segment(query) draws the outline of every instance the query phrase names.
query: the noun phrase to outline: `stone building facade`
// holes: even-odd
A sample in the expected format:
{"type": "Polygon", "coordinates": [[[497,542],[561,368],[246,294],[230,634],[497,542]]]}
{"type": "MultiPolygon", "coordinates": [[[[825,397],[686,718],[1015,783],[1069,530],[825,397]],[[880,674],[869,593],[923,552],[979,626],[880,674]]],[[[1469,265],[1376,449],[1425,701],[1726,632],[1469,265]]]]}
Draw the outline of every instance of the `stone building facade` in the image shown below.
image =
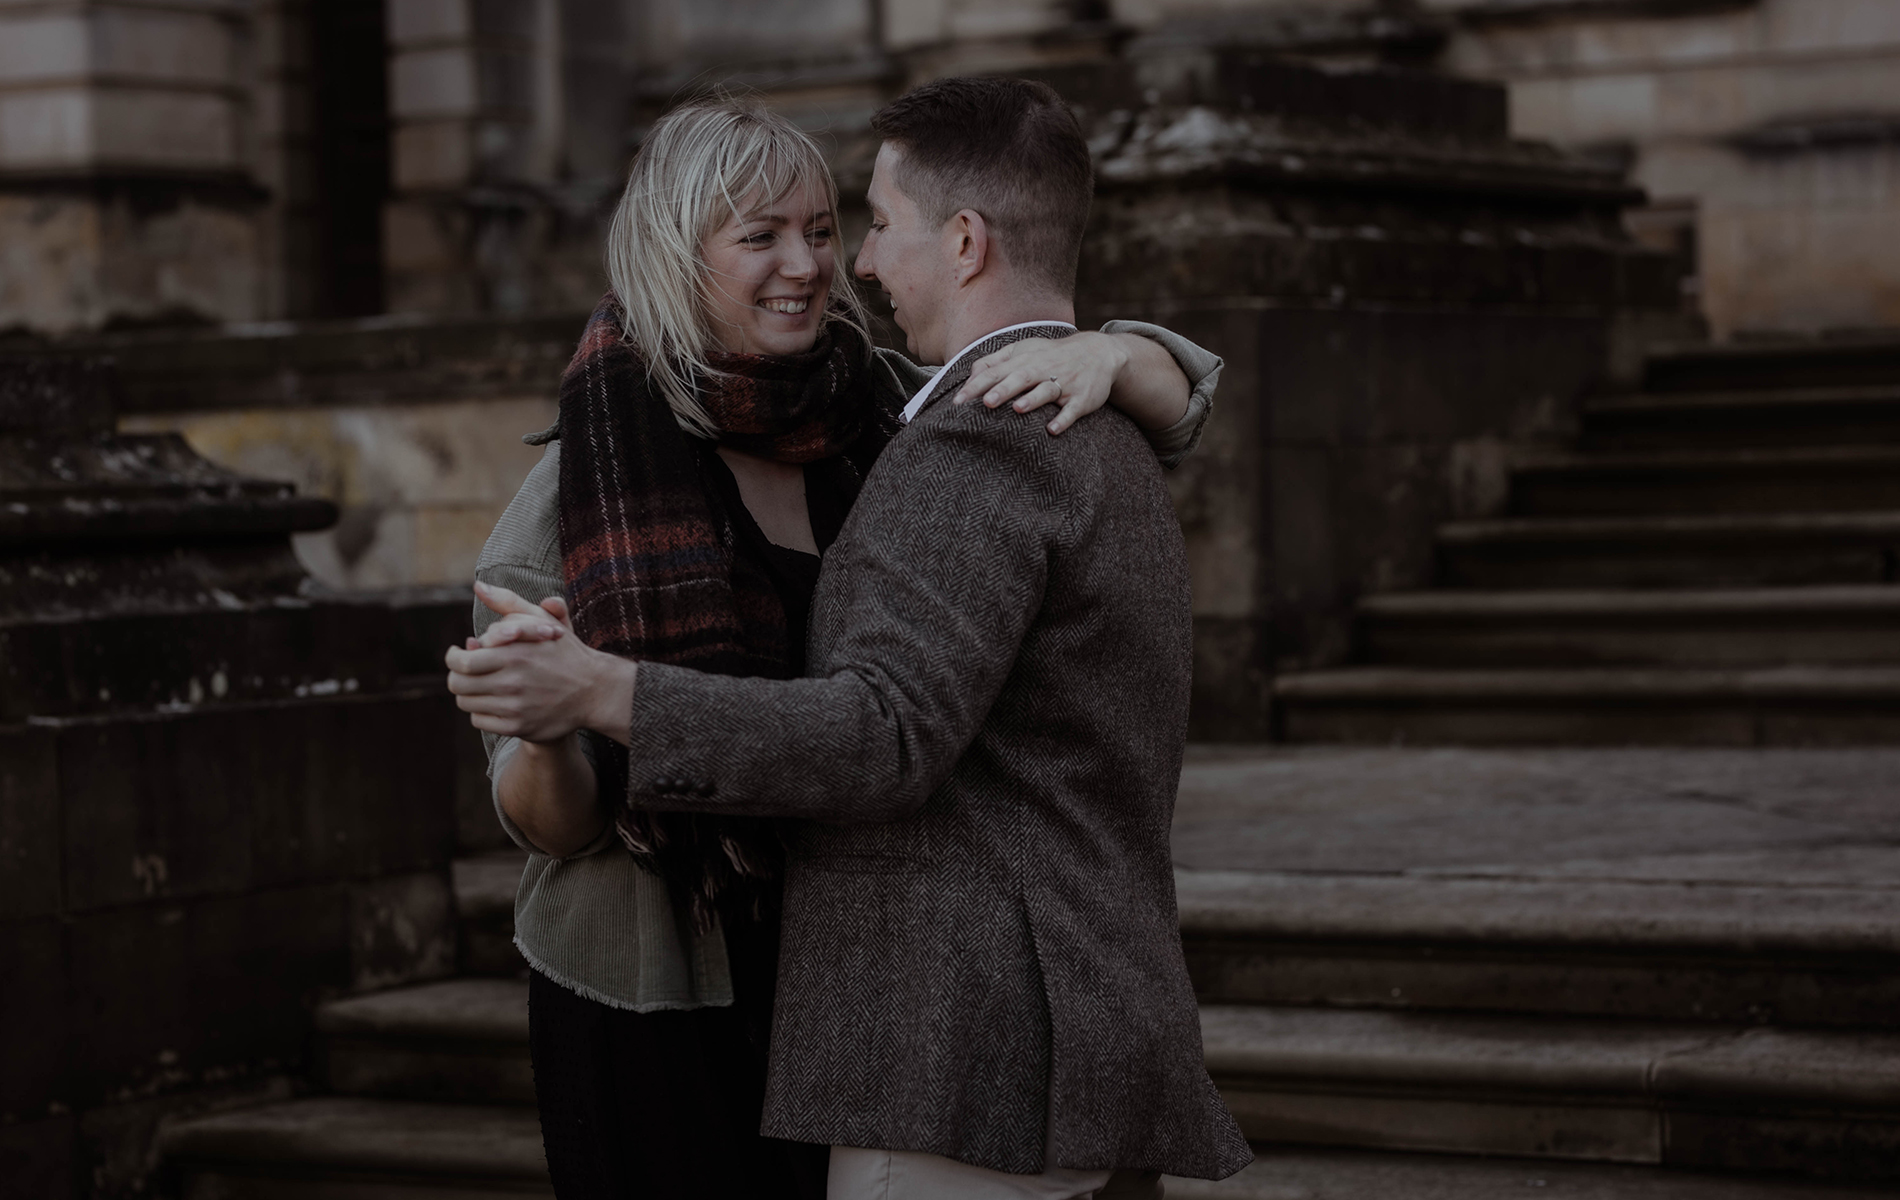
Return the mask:
{"type": "Polygon", "coordinates": [[[1890,327],[1900,320],[1900,252],[1882,231],[1900,209],[1900,10],[1885,0],[852,0],[323,0],[68,0],[0,5],[0,332],[63,335],[113,328],[401,313],[523,313],[581,309],[597,291],[599,226],[642,125],[680,93],[713,81],[761,90],[814,128],[850,131],[882,100],[918,80],[956,71],[1017,69],[1108,57],[1129,40],[1188,36],[1341,63],[1390,62],[1507,83],[1516,134],[1585,152],[1625,169],[1652,196],[1635,229],[1692,262],[1694,295],[1716,338],[1890,327]]]}
{"type": "MultiPolygon", "coordinates": [[[[1900,114],[1900,9],[1883,0],[917,0],[197,0],[0,4],[0,332],[27,343],[104,336],[133,379],[127,431],[177,431],[230,468],[286,479],[341,506],[336,528],[298,536],[303,562],[326,584],[358,588],[458,583],[534,456],[516,437],[549,421],[562,347],[603,286],[598,248],[626,161],[648,123],[678,97],[713,84],[753,89],[829,139],[848,205],[865,183],[868,113],[912,83],[953,71],[1105,74],[1103,170],[1124,134],[1112,113],[1222,106],[1207,96],[1172,102],[1117,67],[1222,52],[1308,60],[1335,70],[1394,67],[1501,82],[1499,127],[1473,154],[1507,173],[1524,154],[1503,136],[1555,145],[1581,170],[1639,185],[1559,231],[1543,209],[1459,183],[1447,193],[1463,212],[1335,197],[1295,221],[1294,245],[1338,227],[1367,256],[1355,277],[1271,257],[1226,296],[1184,296],[1155,248],[1115,259],[1146,234],[1116,223],[1131,186],[1106,186],[1088,273],[1097,318],[1121,313],[1195,322],[1194,307],[1316,312],[1348,364],[1378,361],[1374,348],[1407,304],[1500,321],[1522,300],[1553,321],[1568,283],[1509,297],[1471,289],[1457,258],[1498,237],[1605,251],[1620,238],[1676,261],[1686,291],[1665,301],[1601,283],[1577,286],[1573,316],[1590,326],[1555,357],[1512,359],[1544,376],[1498,376],[1492,402],[1464,395],[1421,440],[1372,449],[1382,434],[1329,425],[1400,471],[1352,481],[1331,442],[1224,459],[1270,407],[1278,420],[1336,410],[1352,380],[1261,359],[1262,327],[1222,317],[1200,335],[1236,364],[1206,460],[1177,482],[1184,519],[1204,526],[1203,619],[1252,647],[1215,656],[1255,674],[1336,655],[1353,595],[1422,579],[1421,532],[1448,515],[1482,515],[1518,444],[1561,436],[1580,392],[1607,385],[1632,338],[1738,338],[1892,326],[1900,263],[1878,229],[1895,210],[1893,114],[1900,114]],[[1403,496],[1390,540],[1360,537],[1358,520],[1293,530],[1284,513],[1340,511],[1350,494],[1403,496]],[[1440,270],[1422,272],[1395,246],[1416,235],[1439,247],[1440,270]],[[169,382],[141,392],[143,363],[169,382]]],[[[1193,195],[1155,175],[1154,220],[1169,203],[1204,206],[1181,216],[1205,241],[1235,214],[1218,188],[1193,195]]],[[[1401,353],[1367,395],[1371,413],[1406,409],[1395,380],[1421,378],[1401,353]]]]}

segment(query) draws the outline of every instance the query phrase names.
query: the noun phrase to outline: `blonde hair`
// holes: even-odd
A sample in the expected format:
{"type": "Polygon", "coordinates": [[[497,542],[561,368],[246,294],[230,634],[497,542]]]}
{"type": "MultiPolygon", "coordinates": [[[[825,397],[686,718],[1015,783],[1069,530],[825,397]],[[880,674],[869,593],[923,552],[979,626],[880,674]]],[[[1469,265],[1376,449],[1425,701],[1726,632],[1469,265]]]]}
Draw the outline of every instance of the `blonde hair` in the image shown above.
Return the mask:
{"type": "MultiPolygon", "coordinates": [[[[754,100],[720,96],[686,105],[667,114],[655,125],[634,158],[627,185],[612,220],[605,249],[605,270],[624,311],[623,333],[644,358],[651,379],[685,431],[714,439],[719,427],[698,400],[694,377],[720,374],[707,359],[720,348],[711,317],[712,277],[701,252],[704,242],[752,196],[774,199],[799,188],[820,188],[837,226],[837,190],[821,150],[807,133],[754,100]]],[[[834,280],[823,322],[866,326],[862,303],[846,274],[834,280]]]]}

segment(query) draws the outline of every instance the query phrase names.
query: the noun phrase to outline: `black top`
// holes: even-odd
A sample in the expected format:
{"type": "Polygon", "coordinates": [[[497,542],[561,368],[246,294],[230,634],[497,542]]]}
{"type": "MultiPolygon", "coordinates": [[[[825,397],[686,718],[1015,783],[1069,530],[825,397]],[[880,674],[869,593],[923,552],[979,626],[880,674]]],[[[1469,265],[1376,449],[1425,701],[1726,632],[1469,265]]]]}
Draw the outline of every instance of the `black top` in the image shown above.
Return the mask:
{"type": "Polygon", "coordinates": [[[813,534],[820,556],[771,543],[744,504],[735,476],[710,445],[703,454],[712,480],[732,518],[737,537],[735,555],[762,569],[772,581],[785,613],[790,676],[803,676],[806,665],[806,643],[812,603],[820,570],[822,554],[836,538],[855,496],[855,471],[840,460],[825,460],[808,464],[804,468],[807,506],[813,534]]]}

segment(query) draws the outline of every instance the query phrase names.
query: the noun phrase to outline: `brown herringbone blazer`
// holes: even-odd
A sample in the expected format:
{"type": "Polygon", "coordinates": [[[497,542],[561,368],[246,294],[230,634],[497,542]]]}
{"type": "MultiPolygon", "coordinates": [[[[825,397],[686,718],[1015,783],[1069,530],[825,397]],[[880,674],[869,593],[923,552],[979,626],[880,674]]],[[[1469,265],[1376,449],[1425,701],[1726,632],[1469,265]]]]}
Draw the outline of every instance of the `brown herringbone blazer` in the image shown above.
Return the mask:
{"type": "Polygon", "coordinates": [[[1040,416],[947,403],[961,380],[953,372],[877,463],[822,570],[810,637],[811,678],[782,682],[703,675],[663,664],[641,664],[632,715],[630,801],[641,806],[808,818],[792,847],[764,1133],[793,1140],[930,1152],[1002,1171],[1124,1167],[1217,1179],[1240,1169],[1252,1155],[1204,1069],[1196,1008],[1179,941],[1169,839],[1185,734],[1191,659],[1189,592],[1181,535],[1154,455],[1130,421],[1106,410],[1051,439],[1040,416]]]}

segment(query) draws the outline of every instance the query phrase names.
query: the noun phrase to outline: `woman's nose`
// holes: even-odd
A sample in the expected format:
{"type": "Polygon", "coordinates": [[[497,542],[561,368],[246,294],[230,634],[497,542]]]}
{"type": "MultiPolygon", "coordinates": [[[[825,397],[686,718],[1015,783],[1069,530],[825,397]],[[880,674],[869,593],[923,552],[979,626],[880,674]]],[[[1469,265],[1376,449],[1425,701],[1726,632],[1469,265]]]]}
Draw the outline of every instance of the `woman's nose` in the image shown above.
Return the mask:
{"type": "Polygon", "coordinates": [[[781,264],[780,273],[790,279],[803,280],[811,278],[816,273],[816,259],[813,250],[801,240],[794,244],[781,264]]]}

